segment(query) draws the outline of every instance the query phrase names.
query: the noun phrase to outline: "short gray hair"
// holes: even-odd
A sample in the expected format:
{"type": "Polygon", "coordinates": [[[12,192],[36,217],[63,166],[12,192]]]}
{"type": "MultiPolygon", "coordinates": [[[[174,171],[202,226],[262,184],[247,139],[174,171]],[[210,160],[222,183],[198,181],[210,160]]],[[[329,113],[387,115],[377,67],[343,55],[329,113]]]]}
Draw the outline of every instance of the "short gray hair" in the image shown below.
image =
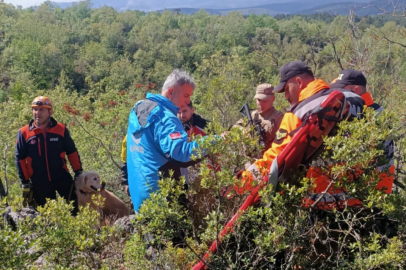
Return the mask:
{"type": "Polygon", "coordinates": [[[176,69],[172,71],[172,72],[166,79],[162,88],[162,94],[166,93],[170,88],[176,85],[190,84],[194,89],[195,88],[195,84],[194,79],[190,76],[188,72],[182,70],[176,69]]]}

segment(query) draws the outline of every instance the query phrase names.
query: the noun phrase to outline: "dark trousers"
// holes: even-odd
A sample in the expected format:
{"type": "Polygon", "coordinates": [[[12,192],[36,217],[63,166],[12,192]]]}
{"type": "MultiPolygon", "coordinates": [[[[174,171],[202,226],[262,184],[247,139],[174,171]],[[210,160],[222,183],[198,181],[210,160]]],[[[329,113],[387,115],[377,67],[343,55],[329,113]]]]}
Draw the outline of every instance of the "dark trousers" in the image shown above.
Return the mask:
{"type": "Polygon", "coordinates": [[[71,195],[70,195],[71,186],[75,183],[71,180],[64,181],[49,181],[48,183],[41,185],[34,185],[34,195],[35,201],[38,206],[44,206],[46,202],[46,199],[56,199],[56,192],[65,199],[67,203],[73,201],[73,209],[70,213],[75,217],[78,212],[78,202],[76,194],[73,188],[71,195]]]}

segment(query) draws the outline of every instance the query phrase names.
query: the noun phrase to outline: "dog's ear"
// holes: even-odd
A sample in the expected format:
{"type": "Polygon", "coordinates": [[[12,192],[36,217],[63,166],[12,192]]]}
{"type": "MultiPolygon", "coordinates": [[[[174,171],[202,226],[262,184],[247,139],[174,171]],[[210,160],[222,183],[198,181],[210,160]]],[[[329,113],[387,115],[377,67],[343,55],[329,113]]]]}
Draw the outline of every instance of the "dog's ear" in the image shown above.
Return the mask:
{"type": "Polygon", "coordinates": [[[87,186],[88,184],[88,175],[87,173],[84,177],[84,186],[87,186]]]}
{"type": "Polygon", "coordinates": [[[76,179],[75,182],[75,186],[78,188],[82,188],[84,186],[85,182],[85,173],[80,174],[76,179]]]}

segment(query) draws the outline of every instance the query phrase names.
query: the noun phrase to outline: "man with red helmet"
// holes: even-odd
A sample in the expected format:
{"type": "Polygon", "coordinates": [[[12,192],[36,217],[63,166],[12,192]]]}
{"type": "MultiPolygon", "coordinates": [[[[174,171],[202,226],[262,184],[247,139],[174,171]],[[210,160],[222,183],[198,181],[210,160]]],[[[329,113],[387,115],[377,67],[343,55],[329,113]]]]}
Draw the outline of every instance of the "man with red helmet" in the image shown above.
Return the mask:
{"type": "Polygon", "coordinates": [[[66,154],[76,177],[82,172],[82,166],[78,152],[68,130],[64,124],[58,122],[52,117],[53,109],[51,100],[45,96],[39,96],[34,99],[31,105],[32,109],[33,117],[29,124],[21,128],[18,133],[15,152],[16,164],[23,189],[23,196],[26,202],[32,189],[34,193],[34,198],[37,205],[41,206],[45,205],[47,199],[56,199],[56,192],[67,201],[73,201],[74,211],[71,213],[76,214],[78,210],[77,199],[75,192],[70,192],[73,184],[73,180],[66,163],[66,154]]]}

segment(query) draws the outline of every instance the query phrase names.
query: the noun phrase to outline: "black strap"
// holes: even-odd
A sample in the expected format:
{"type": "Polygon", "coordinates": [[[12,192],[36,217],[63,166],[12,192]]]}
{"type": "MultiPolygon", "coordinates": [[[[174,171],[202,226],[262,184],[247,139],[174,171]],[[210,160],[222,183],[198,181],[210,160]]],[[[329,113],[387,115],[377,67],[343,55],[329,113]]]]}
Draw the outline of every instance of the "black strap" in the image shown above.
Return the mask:
{"type": "Polygon", "coordinates": [[[6,197],[7,195],[2,182],[1,177],[0,180],[0,196],[2,197],[6,197]]]}

